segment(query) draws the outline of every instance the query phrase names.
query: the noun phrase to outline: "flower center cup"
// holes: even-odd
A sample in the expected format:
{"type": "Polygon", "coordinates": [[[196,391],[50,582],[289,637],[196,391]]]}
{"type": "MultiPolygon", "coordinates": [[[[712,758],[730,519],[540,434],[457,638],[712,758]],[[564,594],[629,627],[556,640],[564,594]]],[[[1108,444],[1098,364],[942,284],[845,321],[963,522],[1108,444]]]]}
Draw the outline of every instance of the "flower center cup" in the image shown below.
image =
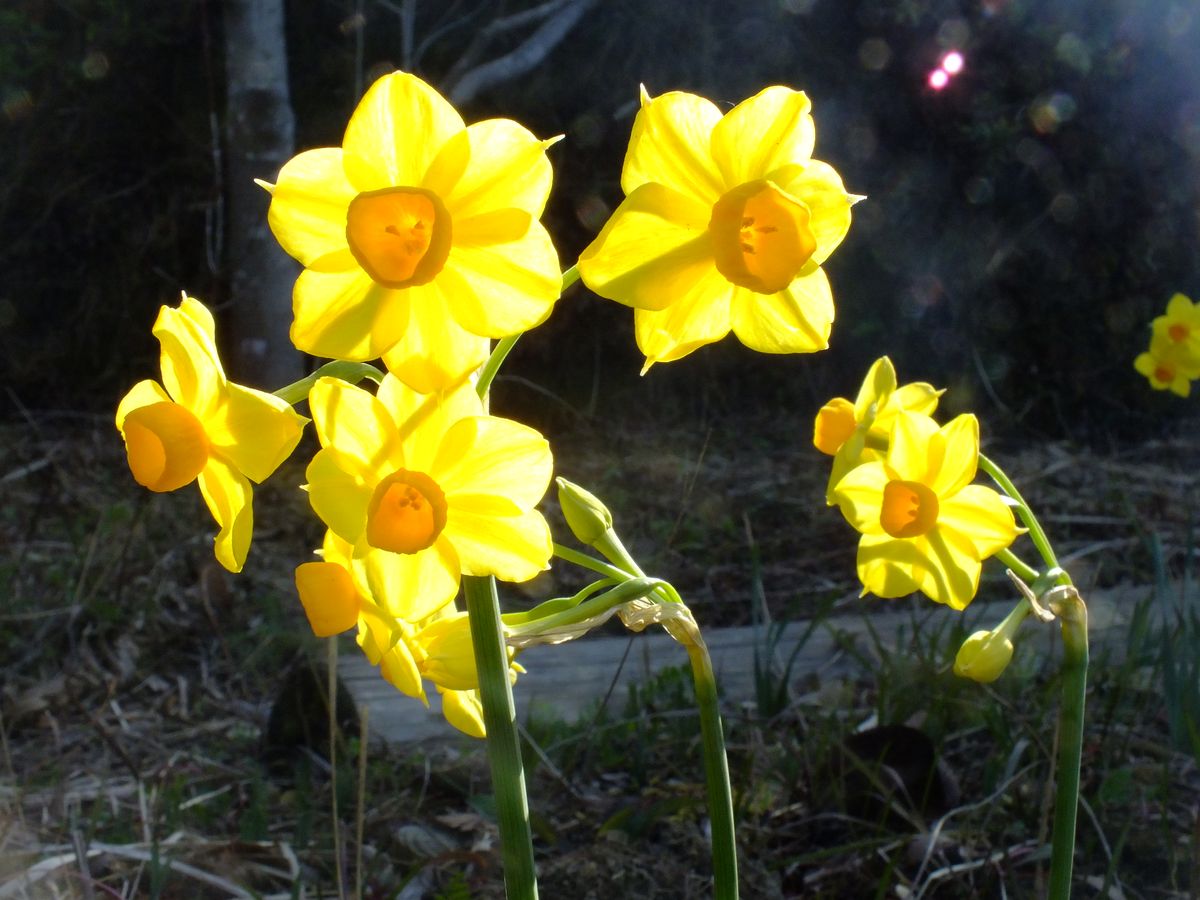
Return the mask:
{"type": "Polygon", "coordinates": [[[1170,326],[1167,331],[1169,337],[1171,341],[1178,343],[1186,341],[1189,337],[1190,331],[1187,325],[1179,323],[1175,323],[1170,326]]]}
{"type": "Polygon", "coordinates": [[[818,411],[814,431],[814,444],[821,452],[833,456],[854,433],[857,427],[854,405],[844,398],[835,398],[818,411]]]}
{"type": "Polygon", "coordinates": [[[809,227],[810,212],[807,206],[769,181],[758,180],[738,186],[721,197],[714,206],[708,229],[711,237],[715,264],[719,272],[732,283],[766,294],[776,293],[786,288],[809,260],[816,248],[816,241],[809,227]]]}
{"type": "Polygon", "coordinates": [[[936,526],[939,507],[937,495],[926,485],[916,482],[894,480],[889,482],[884,488],[880,519],[881,525],[888,534],[896,538],[912,538],[926,534],[936,526]]]}
{"type": "Polygon", "coordinates": [[[401,469],[382,480],[375,489],[368,506],[366,535],[368,543],[376,548],[399,553],[412,554],[431,547],[445,526],[447,509],[444,493],[436,483],[425,474],[401,469]]]}
{"type": "Polygon", "coordinates": [[[130,470],[139,484],[155,492],[169,492],[190,484],[204,468],[209,458],[209,442],[203,426],[194,414],[181,405],[166,400],[133,410],[126,417],[122,426],[130,470]]]}
{"type": "Polygon", "coordinates": [[[359,194],[349,203],[346,232],[350,252],[376,283],[389,288],[399,288],[429,283],[443,269],[451,247],[451,217],[435,193],[419,188],[395,187],[359,194]]]}
{"type": "Polygon", "coordinates": [[[1168,384],[1174,381],[1175,375],[1174,369],[1160,362],[1153,370],[1154,379],[1160,383],[1168,384]]]}

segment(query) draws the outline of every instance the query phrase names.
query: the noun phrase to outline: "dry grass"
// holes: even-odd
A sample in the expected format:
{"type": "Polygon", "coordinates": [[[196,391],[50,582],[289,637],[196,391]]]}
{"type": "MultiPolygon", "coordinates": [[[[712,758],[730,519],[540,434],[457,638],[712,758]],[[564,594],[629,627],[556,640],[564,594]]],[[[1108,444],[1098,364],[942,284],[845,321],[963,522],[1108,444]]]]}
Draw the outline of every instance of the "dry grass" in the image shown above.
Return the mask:
{"type": "MultiPolygon", "coordinates": [[[[292,465],[256,495],[256,545],[244,575],[228,578],[211,559],[209,522],[196,490],[151,497],[132,484],[107,419],[42,416],[0,429],[0,651],[4,654],[0,733],[0,897],[278,897],[335,895],[330,800],[338,792],[345,882],[353,894],[359,854],[364,897],[499,897],[500,876],[485,765],[477,744],[370,749],[364,809],[356,804],[353,728],[331,780],[320,703],[283,753],[265,754],[272,713],[320,654],[292,596],[291,571],[318,539],[292,465]]],[[[902,654],[865,651],[862,676],[842,682],[799,672],[788,708],[772,719],[731,710],[729,737],[747,897],[1038,896],[1055,707],[1053,660],[1024,659],[1019,672],[987,691],[955,681],[944,669],[952,627],[904,637],[902,654]],[[908,722],[933,739],[958,788],[958,801],[940,808],[861,809],[830,761],[847,735],[872,722],[908,722]]],[[[854,596],[852,537],[836,512],[822,505],[824,464],[778,422],[748,421],[739,429],[668,440],[659,434],[608,433],[603,445],[582,425],[555,441],[561,470],[607,499],[640,558],[683,590],[706,628],[747,622],[754,581],[745,560],[749,533],[758,550],[765,597],[774,617],[804,616],[854,596]]],[[[531,789],[544,896],[678,898],[708,895],[701,770],[685,684],[667,678],[582,726],[532,721],[529,735],[544,755],[532,762],[531,789]]],[[[1093,678],[1080,833],[1080,895],[1184,897],[1198,886],[1200,778],[1193,760],[1169,748],[1153,658],[1097,664],[1093,678]]],[[[1102,455],[1055,445],[991,454],[1009,465],[1083,586],[1149,582],[1149,560],[1138,529],[1158,531],[1175,571],[1184,559],[1200,471],[1195,446],[1179,442],[1102,455]]]]}

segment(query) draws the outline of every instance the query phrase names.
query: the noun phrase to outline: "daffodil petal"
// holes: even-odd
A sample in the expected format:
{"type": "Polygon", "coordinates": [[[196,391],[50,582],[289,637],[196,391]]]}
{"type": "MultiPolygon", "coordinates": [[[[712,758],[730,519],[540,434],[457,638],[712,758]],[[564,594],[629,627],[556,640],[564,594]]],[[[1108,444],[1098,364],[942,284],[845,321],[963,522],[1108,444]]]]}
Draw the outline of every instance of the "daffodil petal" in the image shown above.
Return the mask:
{"type": "Polygon", "coordinates": [[[661,184],[649,183],[638,187],[620,204],[597,237],[580,255],[578,265],[581,277],[589,289],[603,297],[641,309],[662,310],[716,270],[707,229],[712,207],[661,184]]]}
{"type": "Polygon", "coordinates": [[[890,479],[881,461],[871,461],[852,468],[836,483],[831,492],[832,499],[836,502],[847,521],[858,531],[866,535],[885,535],[880,519],[882,506],[883,491],[890,479]]]}
{"type": "Polygon", "coordinates": [[[808,207],[810,214],[808,228],[817,244],[811,259],[818,264],[823,263],[841,243],[848,232],[851,222],[851,207],[858,198],[846,193],[841,177],[832,166],[817,160],[809,160],[791,177],[778,185],[800,200],[808,207]]]}
{"type": "Polygon", "coordinates": [[[472,124],[454,141],[466,140],[469,163],[460,176],[450,184],[427,181],[425,186],[436,191],[442,198],[455,221],[499,209],[513,208],[527,212],[535,219],[540,218],[551,187],[553,171],[545,150],[554,141],[541,141],[521,125],[509,119],[494,119],[472,124]]]}
{"type": "Polygon", "coordinates": [[[387,183],[359,185],[359,190],[371,190],[389,186],[419,186],[437,153],[450,138],[465,127],[462,118],[440,94],[416,76],[397,71],[376,81],[366,92],[348,123],[342,146],[347,154],[363,161],[387,183]]]}
{"type": "Polygon", "coordinates": [[[444,390],[462,382],[467,375],[486,362],[490,345],[488,339],[465,330],[453,317],[444,289],[447,279],[441,278],[428,284],[406,289],[409,311],[405,331],[382,354],[388,369],[393,375],[419,392],[432,393],[444,390]]]}
{"type": "Polygon", "coordinates": [[[647,359],[646,369],[655,363],[672,361],[683,357],[700,347],[720,340],[729,333],[732,325],[732,298],[736,288],[713,268],[686,293],[679,296],[671,305],[660,311],[643,309],[634,310],[635,334],[638,346],[647,359]]]}
{"type": "Polygon", "coordinates": [[[294,320],[291,329],[291,341],[300,350],[314,355],[356,361],[376,359],[398,341],[408,326],[407,291],[389,289],[376,284],[363,270],[357,269],[345,272],[321,272],[311,269],[302,271],[295,284],[293,295],[294,320]]]}
{"type": "Polygon", "coordinates": [[[961,414],[941,428],[941,434],[944,441],[944,450],[940,465],[936,470],[932,469],[929,474],[934,476],[928,485],[942,498],[953,496],[976,477],[979,450],[979,426],[977,418],[972,414],[961,414]]]}
{"type": "Polygon", "coordinates": [[[199,486],[207,506],[220,528],[214,543],[215,557],[230,572],[240,572],[245,562],[251,542],[253,526],[252,489],[248,480],[233,467],[216,457],[211,457],[198,478],[199,486]]]}
{"type": "Polygon", "coordinates": [[[734,295],[732,307],[732,328],[739,340],[751,349],[766,353],[799,353],[814,352],[827,348],[834,312],[832,294],[824,271],[818,268],[809,275],[798,277],[784,290],[775,294],[760,294],[745,288],[739,288],[734,295]]]}
{"type": "Polygon", "coordinates": [[[323,447],[334,449],[357,460],[359,468],[354,471],[365,473],[391,461],[391,448],[396,442],[396,430],[389,410],[381,400],[367,391],[337,378],[323,377],[315,382],[309,393],[309,404],[318,438],[323,447]]]}
{"type": "Polygon", "coordinates": [[[768,176],[782,166],[808,160],[811,156],[815,141],[815,129],[810,112],[811,104],[806,94],[781,86],[772,86],[741,102],[724,116],[712,129],[712,154],[726,185],[733,186],[768,176]]]}
{"type": "Polygon", "coordinates": [[[210,310],[198,300],[184,293],[177,311],[189,318],[199,327],[201,331],[215,347],[215,320],[210,310]]]}
{"type": "Polygon", "coordinates": [[[926,563],[913,571],[920,582],[920,591],[934,601],[958,610],[964,609],[971,601],[977,592],[981,570],[981,562],[970,539],[945,526],[940,526],[913,543],[922,550],[926,563]]]}
{"type": "Polygon", "coordinates": [[[419,621],[437,612],[454,600],[459,588],[460,574],[457,556],[448,539],[440,538],[432,547],[414,554],[402,554],[372,549],[355,558],[353,564],[357,576],[366,582],[371,594],[386,612],[396,618],[411,622],[419,621]]]}
{"type": "MultiPolygon", "coordinates": [[[[287,162],[279,172],[277,182],[271,189],[271,200],[268,212],[268,224],[279,243],[289,254],[306,266],[323,257],[348,249],[346,234],[348,206],[358,192],[345,175],[343,163],[343,151],[339,148],[322,148],[302,152],[287,162]]],[[[347,268],[357,265],[351,256],[347,268]]]]}
{"type": "Polygon", "coordinates": [[[710,152],[711,133],[721,118],[720,110],[707,99],[685,92],[670,92],[651,99],[643,89],[641,107],[635,119],[622,171],[621,186],[627,196],[646,183],[658,183],[690,197],[700,203],[710,206],[727,190],[710,152]]]}
{"type": "Polygon", "coordinates": [[[925,415],[931,415],[936,410],[940,397],[943,392],[924,382],[916,382],[900,386],[894,391],[889,399],[888,406],[896,411],[903,410],[925,415]]]}
{"type": "Polygon", "coordinates": [[[118,430],[124,433],[123,427],[125,419],[133,410],[161,402],[172,402],[170,397],[162,386],[153,380],[144,380],[134,385],[126,394],[119,403],[115,418],[115,423],[118,430]]]}
{"type": "Polygon", "coordinates": [[[404,464],[408,468],[428,474],[435,472],[435,460],[442,437],[454,423],[465,417],[483,415],[483,405],[473,385],[466,380],[440,394],[423,394],[411,388],[394,376],[387,375],[380,385],[377,396],[392,416],[405,450],[404,464]]]}
{"type": "Polygon", "coordinates": [[[998,492],[984,485],[968,484],[952,496],[939,501],[938,527],[951,529],[969,539],[975,547],[980,559],[985,559],[1011,544],[1020,532],[1016,524],[1012,510],[998,492]]]}
{"type": "Polygon", "coordinates": [[[357,542],[365,530],[367,510],[375,484],[355,474],[362,464],[351,456],[334,449],[326,448],[316,453],[306,470],[307,487],[310,504],[317,515],[337,536],[352,544],[357,542]]]}
{"type": "Polygon", "coordinates": [[[476,690],[466,691],[440,690],[443,714],[449,724],[470,737],[481,738],[487,737],[483,717],[482,703],[476,690]]]}
{"type": "Polygon", "coordinates": [[[233,383],[228,383],[225,400],[203,424],[211,446],[253,482],[262,482],[291,454],[301,437],[306,419],[295,412],[287,402],[273,395],[233,383]]]}
{"type": "Polygon", "coordinates": [[[552,541],[546,521],[538,511],[532,511],[516,516],[496,516],[487,511],[477,512],[461,501],[449,510],[444,534],[457,551],[463,574],[481,576],[491,575],[508,582],[528,581],[547,568],[552,554],[552,541]]]}
{"type": "Polygon", "coordinates": [[[172,399],[186,407],[203,421],[220,401],[226,382],[215,345],[202,326],[192,317],[175,308],[163,306],[153,328],[153,334],[159,339],[161,347],[160,360],[164,387],[172,399]]]}
{"type": "Polygon", "coordinates": [[[491,338],[499,338],[529,330],[544,321],[550,314],[561,292],[562,281],[557,254],[549,235],[540,223],[534,222],[522,237],[509,243],[490,246],[455,246],[439,279],[443,283],[439,286],[456,321],[471,333],[491,338]]]}
{"type": "Polygon", "coordinates": [[[535,430],[517,422],[492,416],[478,416],[458,420],[445,432],[433,468],[434,476],[452,507],[459,494],[490,495],[508,501],[512,506],[508,514],[512,515],[532,509],[544,496],[553,472],[553,461],[548,441],[535,430]]]}
{"type": "Polygon", "coordinates": [[[883,356],[873,363],[863,381],[854,403],[855,417],[859,422],[868,422],[872,414],[871,406],[876,405],[876,415],[881,405],[896,389],[897,379],[894,366],[889,357],[883,356]]]}
{"type": "MultiPolygon", "coordinates": [[[[898,416],[891,432],[888,451],[885,463],[894,478],[928,484],[928,474],[931,467],[931,445],[939,429],[933,418],[912,414],[898,416]]],[[[935,473],[940,463],[940,458],[932,466],[935,473]]]]}
{"type": "Polygon", "coordinates": [[[920,582],[916,573],[925,562],[911,541],[893,538],[885,533],[863,535],[859,543],[856,566],[859,577],[864,587],[864,593],[870,593],[885,599],[892,599],[908,595],[920,590],[920,582]]]}

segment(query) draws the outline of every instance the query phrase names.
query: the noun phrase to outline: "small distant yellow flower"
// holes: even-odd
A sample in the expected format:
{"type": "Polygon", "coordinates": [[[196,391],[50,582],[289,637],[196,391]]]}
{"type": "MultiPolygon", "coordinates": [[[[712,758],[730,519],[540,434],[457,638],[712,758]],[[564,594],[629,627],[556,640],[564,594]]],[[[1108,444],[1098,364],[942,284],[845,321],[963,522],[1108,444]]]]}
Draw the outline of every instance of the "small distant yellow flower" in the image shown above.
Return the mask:
{"type": "Polygon", "coordinates": [[[1200,306],[1181,293],[1177,293],[1169,301],[1164,315],[1155,318],[1152,323],[1152,332],[1154,337],[1161,338],[1177,349],[1179,359],[1190,379],[1200,377],[1200,306]]]}
{"type": "Polygon", "coordinates": [[[849,231],[851,205],[860,198],[847,193],[835,169],[810,157],[816,136],[805,93],[773,85],[723,115],[713,103],[692,94],[677,91],[652,98],[643,90],[622,173],[624,200],[592,244],[579,257],[581,279],[597,294],[635,308],[635,333],[647,366],[678,359],[733,332],[744,345],[765,353],[811,352],[825,349],[835,312],[829,283],[821,266],[849,231]]]}
{"type": "Polygon", "coordinates": [[[1008,546],[1019,533],[1012,512],[994,489],[969,483],[975,478],[979,451],[978,422],[972,414],[960,415],[941,428],[928,416],[902,411],[895,419],[885,459],[863,463],[843,476],[832,493],[847,521],[862,534],[856,564],[864,591],[887,599],[919,591],[934,600],[957,609],[964,609],[977,592],[982,560],[1008,546]]]}
{"type": "Polygon", "coordinates": [[[544,321],[561,291],[559,264],[551,239],[539,221],[551,186],[552,173],[545,149],[555,141],[541,141],[512,120],[494,119],[467,126],[446,100],[416,76],[396,71],[373,83],[349,121],[342,147],[307,150],[285,164],[271,190],[269,225],[283,247],[306,267],[294,286],[292,340],[299,349],[320,356],[362,361],[382,356],[391,371],[415,389],[426,393],[448,387],[479,366],[488,354],[488,340],[522,332],[544,321]]]}
{"type": "Polygon", "coordinates": [[[174,491],[197,480],[206,503],[220,528],[214,546],[216,558],[226,568],[237,573],[243,567],[251,542],[253,523],[251,482],[262,482],[286,459],[299,441],[306,420],[281,399],[227,380],[216,349],[213,316],[202,303],[185,295],[178,309],[163,305],[152,331],[160,342],[163,385],[149,379],[138,383],[120,400],[115,423],[125,442],[129,466],[137,482],[155,492],[174,491]]]}
{"type": "Polygon", "coordinates": [[[902,410],[931,416],[936,409],[942,391],[922,382],[898,386],[894,367],[888,356],[877,360],[870,368],[853,403],[842,396],[834,398],[818,412],[814,425],[814,444],[822,453],[835,456],[827,489],[827,504],[834,505],[832,490],[845,474],[860,463],[883,458],[888,438],[897,416],[902,410]]]}
{"type": "Polygon", "coordinates": [[[1157,390],[1168,390],[1184,399],[1190,395],[1191,388],[1190,379],[1200,374],[1191,364],[1182,345],[1160,334],[1154,334],[1151,339],[1149,350],[1140,354],[1135,359],[1133,368],[1148,379],[1152,387],[1157,390]]]}
{"type": "MultiPolygon", "coordinates": [[[[310,392],[309,403],[322,447],[307,468],[308,490],[313,510],[337,536],[352,546],[352,558],[375,558],[373,551],[386,551],[387,564],[378,563],[377,579],[388,583],[373,593],[388,598],[420,598],[423,609],[438,609],[458,591],[460,574],[487,575],[514,582],[529,580],[547,567],[553,548],[547,523],[535,507],[547,489],[553,462],[547,441],[534,430],[510,420],[484,415],[481,402],[469,383],[445,395],[420,395],[389,373],[375,395],[335,378],[320,378],[310,392]]],[[[410,622],[424,616],[392,604],[387,612],[410,622]]]]}

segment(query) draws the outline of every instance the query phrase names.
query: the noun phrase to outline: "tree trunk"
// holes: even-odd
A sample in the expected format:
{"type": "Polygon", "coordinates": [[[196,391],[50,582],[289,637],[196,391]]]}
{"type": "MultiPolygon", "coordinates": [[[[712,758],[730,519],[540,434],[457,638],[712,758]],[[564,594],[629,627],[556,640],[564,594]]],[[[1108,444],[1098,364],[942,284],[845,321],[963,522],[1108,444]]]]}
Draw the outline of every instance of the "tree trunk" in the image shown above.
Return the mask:
{"type": "Polygon", "coordinates": [[[292,288],[299,268],[277,244],[267,225],[268,193],[254,183],[255,177],[271,181],[294,151],[294,118],[289,95],[283,0],[224,0],[224,28],[226,83],[226,185],[227,219],[226,259],[230,294],[230,371],[239,381],[274,390],[303,376],[303,357],[289,342],[292,288]]]}

